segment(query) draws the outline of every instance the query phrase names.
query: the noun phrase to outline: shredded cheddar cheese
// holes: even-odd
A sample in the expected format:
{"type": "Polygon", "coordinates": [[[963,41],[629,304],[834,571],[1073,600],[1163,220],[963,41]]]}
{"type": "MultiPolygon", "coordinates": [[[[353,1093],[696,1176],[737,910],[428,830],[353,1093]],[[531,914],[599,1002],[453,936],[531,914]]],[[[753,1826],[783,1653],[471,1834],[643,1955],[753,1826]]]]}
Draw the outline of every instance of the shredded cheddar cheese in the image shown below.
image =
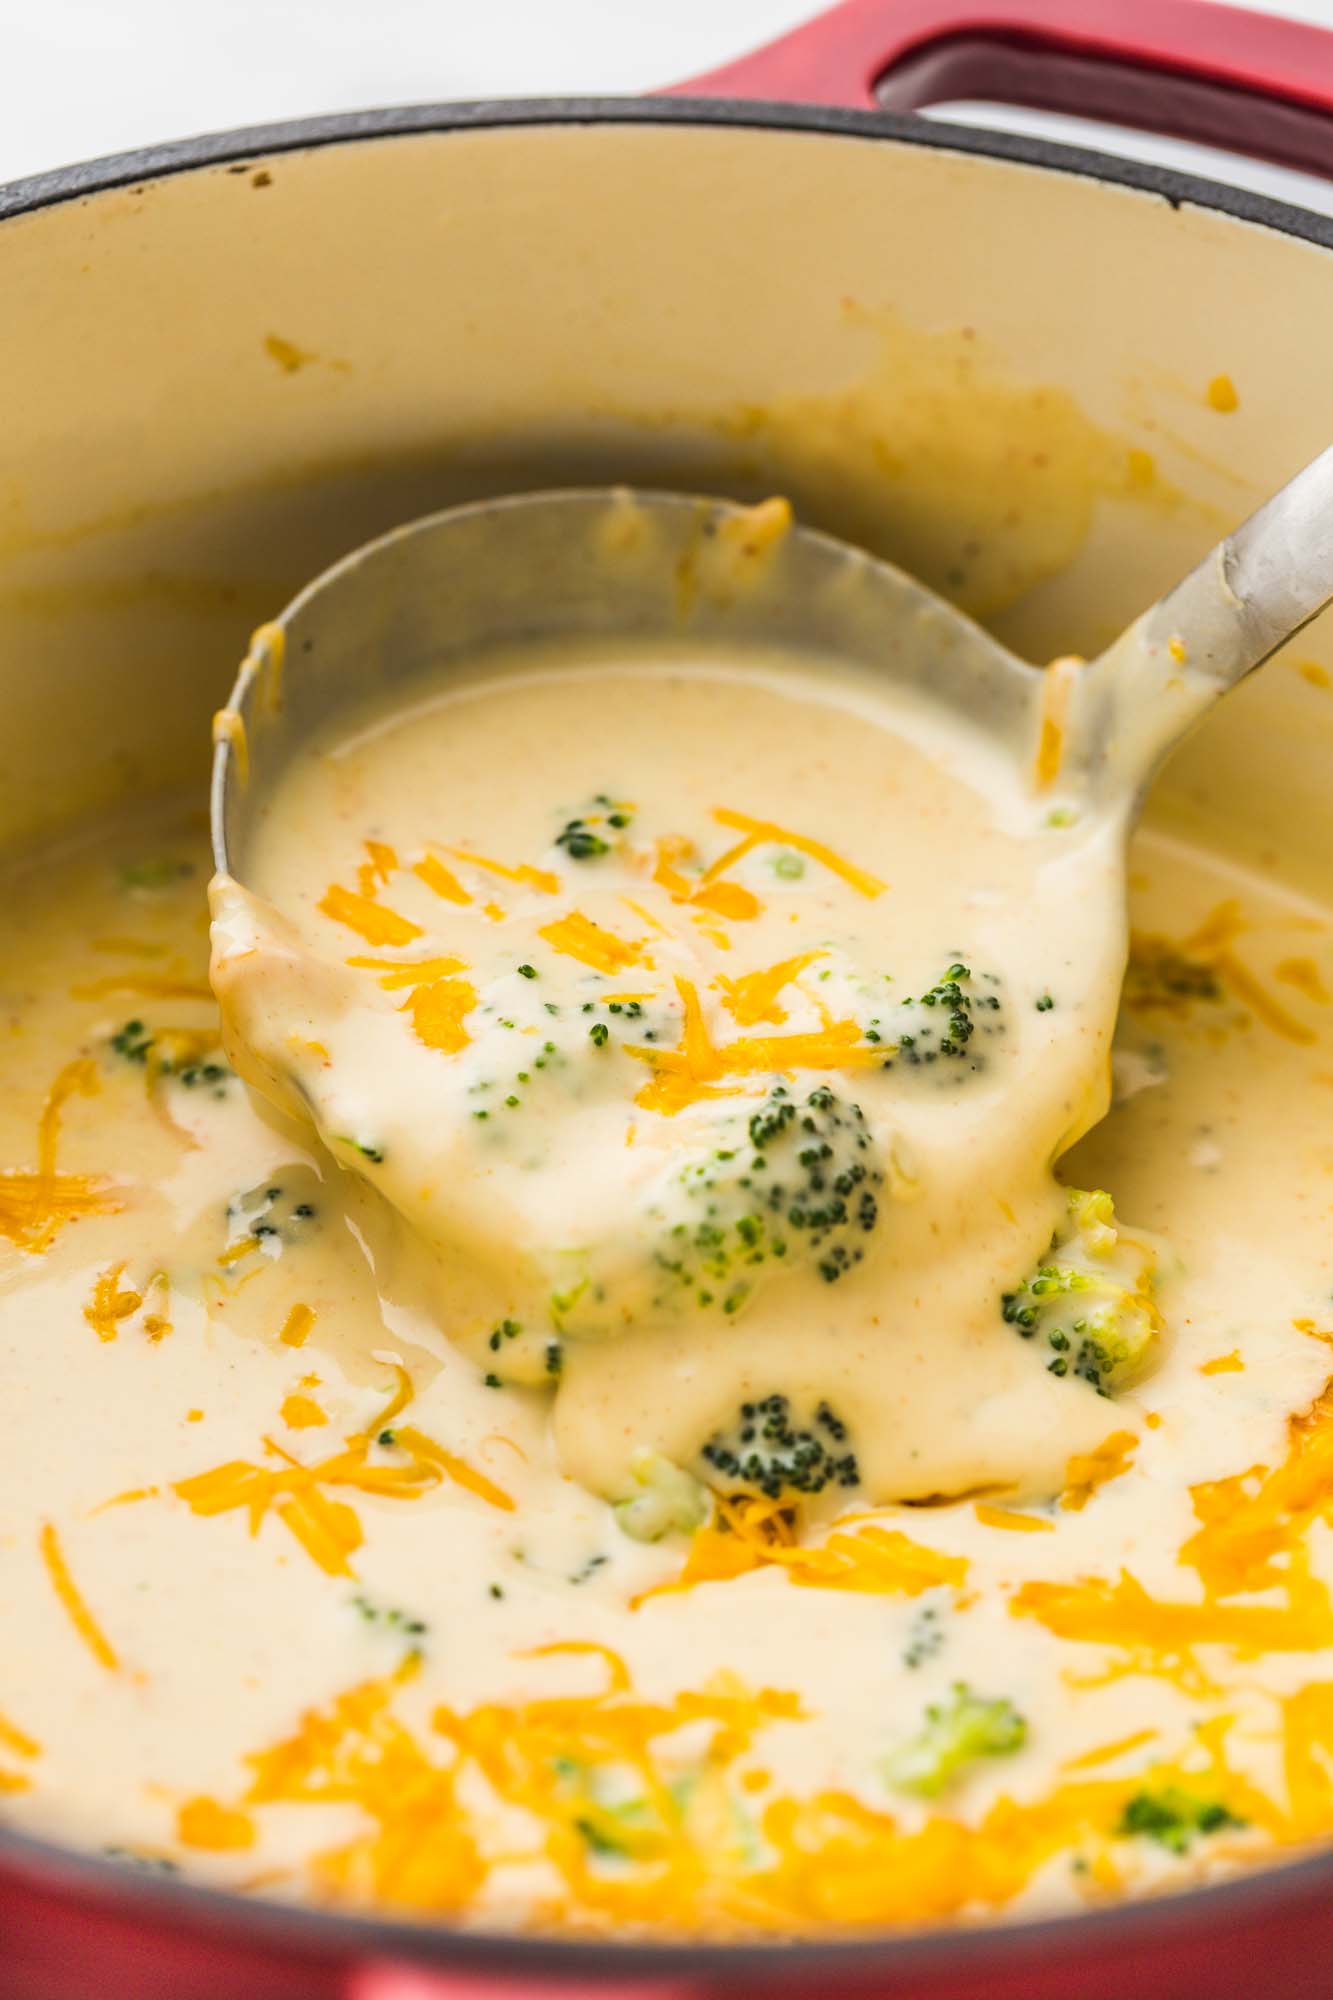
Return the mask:
{"type": "Polygon", "coordinates": [[[513,866],[482,856],[465,848],[447,847],[443,850],[454,858],[482,871],[523,886],[534,888],[545,894],[556,895],[560,889],[560,879],[551,872],[526,864],[513,866]]]}
{"type": "Polygon", "coordinates": [[[371,1459],[372,1440],[384,1432],[412,1395],[411,1379],[402,1370],[395,1395],[364,1432],[346,1437],[343,1449],[306,1466],[271,1439],[264,1440],[270,1453],[282,1462],[275,1469],[238,1459],[175,1483],[172,1490],[195,1514],[207,1518],[239,1510],[247,1511],[251,1535],[255,1535],[271,1510],[322,1570],[332,1575],[353,1576],[349,1559],[362,1545],[364,1530],[352,1506],[329,1497],[326,1487],[395,1499],[416,1500],[446,1479],[500,1510],[512,1511],[513,1501],[503,1490],[415,1428],[400,1426],[392,1434],[407,1458],[371,1459]]]}
{"type": "Polygon", "coordinates": [[[718,983],[722,990],[725,1004],[739,1026],[746,1027],[765,1022],[780,1024],[787,1018],[785,1009],[779,1004],[778,996],[784,988],[796,979],[798,974],[822,955],[817,950],[796,955],[767,968],[734,978],[719,975],[718,983]]]}
{"type": "Polygon", "coordinates": [[[1001,1530],[1028,1534],[1054,1531],[1054,1521],[1041,1515],[1013,1511],[982,1502],[976,1502],[973,1509],[976,1518],[982,1525],[1001,1530]]]}
{"type": "Polygon", "coordinates": [[[243,716],[235,708],[225,707],[213,714],[212,739],[215,746],[229,746],[235,764],[237,781],[244,786],[249,780],[249,756],[248,739],[243,716]]]}
{"type": "Polygon", "coordinates": [[[569,956],[599,972],[612,974],[645,962],[641,944],[624,940],[576,910],[557,921],[540,928],[538,933],[555,951],[569,956]]]}
{"type": "Polygon", "coordinates": [[[422,935],[421,926],[367,896],[333,883],[317,907],[335,922],[353,930],[370,946],[398,946],[409,944],[422,935]]]}
{"type": "Polygon", "coordinates": [[[314,1325],[316,1316],[311,1308],[303,1303],[296,1303],[290,1310],[278,1335],[278,1340],[289,1347],[298,1348],[304,1345],[314,1325]]]}
{"type": "Polygon", "coordinates": [[[744,837],[706,870],[703,878],[705,886],[727,872],[758,845],[772,844],[794,849],[838,876],[861,895],[872,900],[883,894],[888,885],[870,872],[846,860],[823,842],[795,832],[772,821],[758,819],[727,808],[714,808],[712,816],[721,826],[741,832],[744,837]]]}
{"type": "Polygon", "coordinates": [[[37,1146],[38,1167],[34,1173],[9,1168],[0,1172],[0,1233],[32,1256],[42,1254],[65,1225],[84,1216],[117,1213],[124,1207],[124,1200],[106,1177],[59,1172],[57,1165],[57,1150],[64,1106],[73,1095],[92,1096],[100,1088],[95,1064],[86,1057],[67,1063],[52,1083],[38,1121],[37,1146]]]}
{"type": "Polygon", "coordinates": [[[1057,779],[1063,766],[1070,705],[1075,687],[1086,663],[1078,656],[1068,656],[1053,660],[1044,672],[1038,741],[1033,768],[1033,783],[1038,791],[1048,789],[1057,779]]]}
{"type": "Polygon", "coordinates": [[[72,1578],[56,1527],[48,1521],[42,1527],[39,1539],[40,1552],[53,1589],[72,1625],[98,1664],[111,1674],[119,1671],[120,1659],[72,1578]]]}
{"type": "Polygon", "coordinates": [[[642,1108],[670,1115],[705,1097],[732,1094],[730,1089],[712,1087],[725,1077],[813,1070],[837,1071],[883,1065],[886,1047],[866,1045],[860,1025],[853,1021],[837,1022],[821,1032],[742,1038],[723,1044],[713,1044],[694,982],[678,976],[675,982],[682,1009],[682,1040],[677,1050],[627,1043],[627,1053],[651,1066],[654,1079],[640,1091],[636,1100],[642,1108]]]}
{"type": "Polygon", "coordinates": [[[466,969],[464,960],[452,955],[437,955],[430,958],[406,961],[357,956],[350,957],[346,962],[352,968],[375,970],[381,975],[378,982],[387,992],[427,984],[434,980],[466,969]]]}
{"type": "Polygon", "coordinates": [[[771,1565],[782,1569],[792,1583],[820,1589],[915,1596],[940,1584],[960,1588],[967,1575],[968,1561],[925,1547],[897,1530],[870,1523],[851,1533],[835,1528],[820,1544],[799,1544],[792,1516],[780,1501],[738,1496],[718,1498],[713,1519],[696,1532],[679,1578],[642,1595],[636,1603],[708,1582],[728,1580],[771,1565]]]}
{"type": "MultiPolygon", "coordinates": [[[[0,1712],[0,1749],[22,1760],[36,1760],[41,1754],[41,1747],[38,1742],[0,1712]]],[[[0,1763],[0,1795],[27,1792],[32,1788],[33,1778],[29,1770],[22,1768],[14,1769],[0,1763]]]]}
{"type": "Polygon", "coordinates": [[[245,1812],[223,1806],[213,1799],[200,1795],[183,1802],[177,1812],[176,1837],[183,1846],[213,1852],[226,1852],[247,1849],[255,1843],[256,1831],[252,1817],[245,1812]]]}
{"type": "Polygon", "coordinates": [[[456,1053],[467,1045],[470,1038],[464,1022],[478,1002],[476,988],[466,980],[455,976],[446,976],[415,988],[403,1006],[410,1013],[414,1032],[419,1040],[427,1046],[447,1054],[456,1053]]]}
{"type": "Polygon", "coordinates": [[[443,900],[459,905],[467,905],[473,900],[457,878],[434,853],[427,852],[422,858],[413,864],[413,873],[443,900]]]}
{"type": "Polygon", "coordinates": [[[1074,1455],[1069,1461],[1066,1474],[1066,1488],[1059,1503],[1066,1511],[1081,1511],[1097,1488],[1122,1475],[1131,1463],[1139,1441],[1135,1433],[1122,1429],[1112,1433],[1091,1453],[1074,1455]]]}

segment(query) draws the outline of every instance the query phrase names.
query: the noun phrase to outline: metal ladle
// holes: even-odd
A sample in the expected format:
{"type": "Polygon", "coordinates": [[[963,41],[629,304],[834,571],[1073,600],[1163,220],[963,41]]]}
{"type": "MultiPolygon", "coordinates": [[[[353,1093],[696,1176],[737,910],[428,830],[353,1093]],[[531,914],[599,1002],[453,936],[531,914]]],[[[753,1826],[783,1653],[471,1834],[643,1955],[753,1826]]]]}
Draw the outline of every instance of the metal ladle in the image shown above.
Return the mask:
{"type": "Polygon", "coordinates": [[[1161,759],[1209,708],[1333,599],[1333,447],[1279,491],[1096,659],[1041,670],[1016,657],[970,619],[889,563],[787,519],[781,502],[747,510],[713,498],[607,489],[537,493],[452,509],[401,527],[348,556],[307,586],[253,644],[218,723],[210,800],[216,869],[243,881],[248,836],[283,765],[338,710],[374,703],[453,660],[537,640],[688,638],[691,642],[770,646],[853,660],[982,726],[1042,785],[1097,815],[1123,813],[1127,824],[1161,759]]]}

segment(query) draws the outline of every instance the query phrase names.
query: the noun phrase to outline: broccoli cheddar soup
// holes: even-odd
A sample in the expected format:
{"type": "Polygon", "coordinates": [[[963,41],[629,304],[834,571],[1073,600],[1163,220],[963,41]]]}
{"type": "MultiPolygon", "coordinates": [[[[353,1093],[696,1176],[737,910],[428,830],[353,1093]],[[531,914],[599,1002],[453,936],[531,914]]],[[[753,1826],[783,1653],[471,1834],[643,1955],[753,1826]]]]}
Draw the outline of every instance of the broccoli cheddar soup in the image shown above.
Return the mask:
{"type": "Polygon", "coordinates": [[[168,806],[11,869],[0,950],[0,1336],[9,1436],[0,1464],[0,1804],[12,1826],[236,1889],[492,1926],[717,1936],[838,1930],[1075,1907],[1197,1880],[1333,1835],[1333,1268],[1333,935],[1329,914],[1200,835],[1149,825],[1123,860],[1119,832],[1015,774],[971,728],[826,660],[602,646],[491,657],[329,729],[268,796],[239,881],[214,882],[210,981],[205,830],[168,806]]]}

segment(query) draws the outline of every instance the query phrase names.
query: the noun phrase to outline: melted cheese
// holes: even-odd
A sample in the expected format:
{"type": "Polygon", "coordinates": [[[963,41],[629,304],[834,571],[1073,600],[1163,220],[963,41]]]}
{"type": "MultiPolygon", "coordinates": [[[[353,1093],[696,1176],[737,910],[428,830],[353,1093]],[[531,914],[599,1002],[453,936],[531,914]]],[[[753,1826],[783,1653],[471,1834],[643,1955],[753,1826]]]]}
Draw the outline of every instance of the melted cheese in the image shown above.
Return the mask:
{"type": "Polygon", "coordinates": [[[1070,1454],[1095,1452],[1112,1425],[1092,1385],[1053,1374],[998,1321],[998,1301],[1047,1248],[1062,1204],[1051,1164],[1103,1108],[1123,942],[1116,829],[1057,826],[979,736],[839,665],[763,654],[701,660],[666,648],[618,656],[517,654],[347,724],[295,763],[268,804],[240,885],[215,883],[213,969],[232,1061],[385,1196],[436,1255],[440,1324],[500,1383],[538,1378],[554,1353],[556,1439],[563,1469],[614,1501],[629,1493],[633,1455],[649,1451],[693,1470],[746,1404],[777,1394],[808,1421],[822,1407],[857,1411],[852,1452],[865,1494],[878,1501],[996,1488],[1015,1495],[1058,1491],[1070,1454]],[[489,922],[480,904],[490,875],[507,885],[504,917],[489,922]],[[367,894],[340,886],[363,852],[376,862],[367,894]],[[484,1342],[501,1322],[519,1326],[524,1341],[497,1354],[484,1342]],[[753,1132],[788,1121],[771,1154],[753,1132]],[[435,851],[453,870],[440,897],[435,851]]]}
{"type": "MultiPolygon", "coordinates": [[[[13,1826],[241,1891],[588,1935],[777,1935],[1058,1909],[1200,1880],[1333,1835],[1333,1626],[1330,1195],[1330,915],[1229,864],[1224,851],[1148,831],[1133,856],[1135,952],[1116,1041],[1117,1104],[1060,1167],[1160,1241],[1156,1364],[1110,1401],[1058,1376],[997,1305],[1060,1214],[1047,1176],[1009,1178],[957,1219],[939,1283],[965,1249],[990,1292],[974,1338],[1047,1398],[1044,1477],[922,1506],[836,1486],[812,1503],[722,1489],[697,1525],[643,1544],[560,1462],[617,1464],[612,1408],[649,1416],[648,1443],[694,1407],[661,1370],[704,1372],[733,1340],[763,1388],[805,1310],[862,1404],[861,1346],[896,1343],[899,1395],[916,1395],[935,1319],[871,1323],[898,1272],[892,1242],[836,1281],[776,1278],[715,1330],[578,1333],[522,1326],[504,1238],[491,1265],[456,1252],[428,1260],[378,1184],[394,1157],[373,1093],[333,1132],[385,1153],[381,1163],[260,1111],[225,1061],[203,974],[202,843],[171,815],[93,829],[86,844],[7,875],[0,955],[0,1343],[8,1437],[0,1463],[0,1596],[11,1636],[0,1660],[0,1807],[13,1826]],[[937,1799],[894,1787],[891,1761],[959,1682],[1027,1720],[1023,1742],[972,1761],[937,1799]],[[561,1355],[554,1449],[547,1348],[561,1355]]],[[[944,1112],[965,1144],[988,1091],[1072,1026],[1053,962],[1000,956],[1013,901],[935,912],[932,890],[847,818],[848,782],[886,734],[787,684],[734,702],[735,726],[710,749],[694,686],[672,692],[698,788],[668,797],[647,750],[629,772],[590,752],[557,799],[522,785],[495,825],[481,778],[441,826],[339,820],[290,947],[327,958],[273,1070],[343,1087],[348,1000],[414,1075],[449,1074],[511,1037],[532,1084],[566,1085],[535,1062],[564,1020],[607,1026],[586,1108],[615,1141],[577,1197],[599,1201],[767,1083],[745,1050],[799,1036],[822,1067],[789,1075],[801,1098],[823,1081],[896,1130],[882,1201],[906,1233],[931,1203],[926,1113],[944,1112]],[[924,993],[958,952],[998,968],[1019,1054],[936,1098],[866,1057],[865,970],[924,993]],[[838,771],[836,810],[772,774],[755,719],[768,702],[800,702],[811,765],[838,771]],[[602,791],[634,806],[605,879],[552,838],[602,791]],[[421,927],[409,943],[377,946],[315,908],[332,883],[421,927]],[[408,999],[451,980],[476,988],[456,1051],[419,1040],[408,999]],[[538,937],[575,911],[642,957],[604,974],[538,937]],[[718,811],[779,829],[708,885],[701,879],[742,836],[718,811]],[[490,878],[445,852],[443,843],[558,882],[490,878]],[[873,897],[797,844],[800,836],[886,886],[873,897]],[[498,963],[509,966],[502,1016],[478,1018],[498,963]],[[651,1084],[687,1099],[668,1112],[633,1102],[651,1084]],[[425,858],[439,855],[467,899],[441,892],[425,858]],[[729,911],[698,894],[743,889],[729,911]]],[[[952,1367],[960,1476],[986,1443],[978,1362],[952,1367]]],[[[940,778],[939,852],[987,786],[940,778]]],[[[1084,1204],[1089,1285],[1119,1252],[1098,1203],[1084,1204]]],[[[468,1192],[425,1158],[413,1198],[445,1205],[468,1192]]],[[[887,798],[918,769],[916,740],[889,750],[887,798]]],[[[1098,1108],[1049,1107],[1049,1147],[1098,1108]]]]}

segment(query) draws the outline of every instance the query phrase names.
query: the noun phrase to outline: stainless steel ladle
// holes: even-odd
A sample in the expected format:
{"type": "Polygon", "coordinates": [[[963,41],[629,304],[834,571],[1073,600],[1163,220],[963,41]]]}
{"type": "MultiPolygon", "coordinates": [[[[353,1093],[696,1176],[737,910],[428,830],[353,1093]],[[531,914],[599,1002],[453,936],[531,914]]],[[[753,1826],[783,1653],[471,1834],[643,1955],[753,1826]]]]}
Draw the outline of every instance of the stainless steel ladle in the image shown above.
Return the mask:
{"type": "Polygon", "coordinates": [[[451,661],[530,641],[677,636],[845,657],[959,712],[1033,772],[1034,782],[1078,798],[1081,808],[1130,817],[1159,762],[1208,709],[1333,599],[1333,449],[1327,450],[1265,504],[1096,659],[1041,670],[1016,657],[970,619],[889,563],[790,520],[781,501],[748,510],[717,499],[613,489],[535,493],[449,510],[404,526],[346,557],[305,588],[272,625],[260,629],[217,724],[211,801],[216,868],[243,880],[249,830],[283,764],[333,713],[379,699],[451,661]]]}

